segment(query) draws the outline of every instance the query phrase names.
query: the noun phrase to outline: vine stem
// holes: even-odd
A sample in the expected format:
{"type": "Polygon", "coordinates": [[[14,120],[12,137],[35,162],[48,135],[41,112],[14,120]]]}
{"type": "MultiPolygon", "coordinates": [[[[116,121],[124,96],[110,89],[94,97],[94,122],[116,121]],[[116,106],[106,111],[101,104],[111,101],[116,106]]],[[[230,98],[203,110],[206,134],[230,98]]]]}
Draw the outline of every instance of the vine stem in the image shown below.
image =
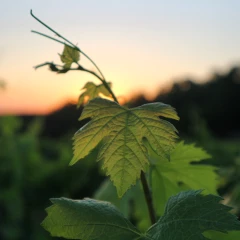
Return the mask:
{"type": "MultiPolygon", "coordinates": [[[[152,198],[152,195],[149,188],[145,174],[142,170],[141,172],[141,176],[140,177],[143,189],[144,194],[148,209],[150,220],[152,225],[156,223],[155,211],[154,210],[152,198]]],[[[98,75],[91,71],[86,69],[82,69],[82,70],[90,73],[97,77],[104,85],[109,92],[112,96],[114,100],[118,103],[119,103],[114,93],[109,86],[105,79],[101,79],[98,75]]]]}
{"type": "Polygon", "coordinates": [[[141,181],[145,197],[146,202],[148,207],[148,210],[151,222],[152,225],[156,223],[156,220],[154,208],[153,206],[152,195],[149,188],[146,178],[145,174],[142,170],[141,173],[141,181]]]}
{"type": "MultiPolygon", "coordinates": [[[[75,49],[81,53],[95,66],[99,73],[100,73],[101,77],[99,75],[94,72],[84,68],[80,65],[77,63],[78,64],[78,68],[69,70],[79,70],[87,72],[93,75],[99,79],[112,96],[115,102],[119,103],[114,93],[108,84],[103,74],[95,62],[86,54],[78,47],[70,41],[54,30],[35,16],[31,9],[30,13],[32,17],[52,32],[65,41],[65,42],[61,41],[57,39],[42,33],[36,31],[32,31],[32,32],[40,35],[55,41],[64,45],[67,45],[75,49]]],[[[151,192],[150,191],[145,174],[142,170],[141,172],[141,176],[140,177],[146,202],[148,207],[149,216],[152,224],[156,223],[155,211],[154,210],[151,192]]]]}
{"type": "MultiPolygon", "coordinates": [[[[145,174],[142,170],[141,173],[141,177],[140,175],[141,182],[143,189],[144,194],[148,209],[150,220],[152,225],[156,223],[155,211],[154,210],[152,198],[152,195],[149,188],[145,174]]],[[[118,103],[119,103],[114,93],[109,86],[105,79],[101,79],[97,74],[89,70],[84,68],[79,65],[80,68],[82,68],[81,70],[85,71],[92,74],[96,77],[101,81],[112,96],[114,100],[118,103]]]]}

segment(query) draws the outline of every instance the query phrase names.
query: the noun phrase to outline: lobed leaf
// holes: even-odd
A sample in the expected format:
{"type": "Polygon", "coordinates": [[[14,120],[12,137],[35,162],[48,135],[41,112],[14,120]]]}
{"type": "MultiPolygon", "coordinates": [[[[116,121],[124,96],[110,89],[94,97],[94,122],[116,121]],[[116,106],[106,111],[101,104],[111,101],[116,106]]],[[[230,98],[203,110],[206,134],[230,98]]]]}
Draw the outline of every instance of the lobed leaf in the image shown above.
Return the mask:
{"type": "Polygon", "coordinates": [[[201,190],[195,191],[192,190],[179,193],[178,195],[174,196],[169,199],[165,208],[164,215],[159,219],[157,223],[152,226],[147,232],[147,238],[154,240],[202,240],[207,239],[202,233],[209,230],[224,232],[237,230],[240,231],[240,223],[237,219],[237,217],[228,212],[232,209],[230,207],[220,204],[219,201],[223,199],[219,196],[209,195],[201,195],[201,190]]]}
{"type": "Polygon", "coordinates": [[[64,45],[64,49],[62,55],[60,55],[61,60],[64,64],[64,69],[68,69],[70,68],[72,63],[76,63],[78,62],[80,58],[80,54],[79,51],[74,48],[71,47],[67,45],[64,45]]]}
{"type": "MultiPolygon", "coordinates": [[[[185,144],[181,141],[170,154],[170,161],[165,161],[160,159],[155,154],[154,159],[151,151],[150,153],[151,157],[151,163],[150,167],[151,179],[150,183],[152,187],[154,207],[159,217],[163,214],[165,205],[170,197],[184,190],[196,189],[205,189],[207,194],[208,193],[216,194],[217,185],[218,181],[217,180],[218,176],[215,172],[215,167],[208,165],[191,164],[192,162],[196,162],[205,159],[210,158],[210,155],[206,153],[203,149],[196,147],[192,144],[185,144]]],[[[145,231],[150,225],[150,221],[148,211],[140,185],[138,184],[131,189],[131,192],[129,192],[121,199],[117,198],[117,193],[114,187],[108,179],[100,186],[94,198],[111,202],[123,212],[126,217],[129,217],[130,210],[130,204],[134,207],[131,213],[137,221],[137,225],[139,229],[145,231]]]]}
{"type": "Polygon", "coordinates": [[[208,231],[203,234],[203,235],[209,239],[214,240],[239,240],[240,238],[240,231],[233,231],[226,233],[217,232],[213,231],[208,231]]]}
{"type": "Polygon", "coordinates": [[[141,233],[110,203],[90,199],[78,200],[73,200],[65,198],[57,198],[55,199],[51,199],[53,205],[47,209],[48,216],[44,220],[42,224],[45,229],[50,232],[52,236],[62,237],[69,239],[94,240],[132,240],[140,237],[141,233]]]}
{"type": "MultiPolygon", "coordinates": [[[[100,94],[102,94],[107,97],[111,97],[111,95],[104,85],[103,84],[97,85],[92,82],[87,82],[83,88],[81,89],[85,90],[79,97],[77,107],[80,107],[85,101],[87,97],[88,102],[89,101],[100,96],[100,94]]],[[[111,83],[110,82],[106,83],[111,87],[111,83]]]]}
{"type": "Polygon", "coordinates": [[[175,149],[171,152],[170,157],[170,162],[167,162],[155,155],[151,160],[152,164],[152,183],[153,199],[156,210],[158,215],[162,215],[164,210],[165,205],[169,197],[176,194],[180,191],[194,189],[192,190],[203,189],[207,192],[205,193],[217,194],[218,176],[216,173],[216,167],[208,165],[200,164],[192,164],[193,162],[196,163],[202,160],[212,157],[202,149],[194,146],[194,144],[185,144],[181,142],[176,145],[175,149]]]}
{"type": "Polygon", "coordinates": [[[140,171],[145,171],[149,163],[147,150],[142,139],[147,139],[154,152],[162,158],[168,159],[170,151],[173,149],[176,137],[176,130],[174,126],[168,122],[159,118],[161,116],[178,119],[176,112],[171,106],[160,103],[156,103],[146,104],[136,108],[129,109],[120,105],[115,102],[99,98],[95,98],[86,105],[79,120],[90,118],[92,119],[78,131],[74,136],[74,156],[70,164],[72,165],[89,154],[100,142],[102,145],[99,151],[97,161],[103,160],[103,168],[110,177],[117,189],[118,195],[122,196],[130,186],[135,184],[140,175],[140,171]]]}

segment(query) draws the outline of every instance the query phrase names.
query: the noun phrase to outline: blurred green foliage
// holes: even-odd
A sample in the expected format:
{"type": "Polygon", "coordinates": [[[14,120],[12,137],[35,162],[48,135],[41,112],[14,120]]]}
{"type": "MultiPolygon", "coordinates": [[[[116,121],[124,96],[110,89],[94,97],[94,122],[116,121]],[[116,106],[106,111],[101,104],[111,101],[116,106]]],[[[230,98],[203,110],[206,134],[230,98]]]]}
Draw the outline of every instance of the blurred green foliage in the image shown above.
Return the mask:
{"type": "Polygon", "coordinates": [[[192,137],[187,140],[190,141],[194,140],[199,145],[203,147],[208,153],[212,155],[212,158],[203,162],[212,165],[219,167],[219,171],[218,172],[221,178],[220,180],[220,184],[218,187],[218,193],[225,198],[225,204],[232,206],[235,210],[235,213],[240,217],[240,138],[219,138],[215,137],[209,128],[205,120],[198,115],[195,111],[192,117],[192,126],[196,126],[191,129],[192,133],[192,137]]]}
{"type": "Polygon", "coordinates": [[[67,166],[72,156],[71,141],[63,138],[55,140],[41,137],[39,138],[43,123],[43,119],[36,119],[29,124],[26,130],[21,131],[22,123],[20,118],[16,117],[0,117],[0,217],[0,239],[32,239],[36,240],[41,239],[50,239],[49,235],[40,225],[46,214],[44,210],[49,203],[49,198],[63,196],[67,197],[80,198],[90,196],[97,186],[101,178],[98,173],[97,167],[92,164],[92,161],[88,161],[79,163],[73,168],[67,166]]]}
{"type": "MultiPolygon", "coordinates": [[[[0,222],[0,239],[24,239],[28,240],[37,239],[52,239],[49,235],[40,225],[46,214],[44,210],[49,204],[49,198],[54,197],[68,197],[78,199],[85,197],[92,197],[94,193],[103,179],[95,162],[97,151],[91,153],[91,156],[85,161],[81,161],[73,167],[67,167],[72,157],[72,142],[69,136],[63,136],[56,138],[40,135],[45,125],[45,119],[41,118],[37,118],[29,123],[24,130],[21,117],[1,117],[0,118],[0,222]]],[[[236,208],[239,215],[240,207],[240,176],[239,151],[240,141],[236,139],[219,139],[214,137],[211,133],[203,119],[196,115],[192,120],[196,128],[192,130],[192,137],[185,140],[189,142],[196,142],[198,146],[203,147],[213,158],[204,162],[220,167],[221,184],[219,187],[219,193],[226,198],[227,204],[230,204],[236,208]]],[[[124,206],[131,212],[133,203],[127,201],[124,206]]],[[[140,202],[139,209],[145,208],[144,201],[140,202]]]]}

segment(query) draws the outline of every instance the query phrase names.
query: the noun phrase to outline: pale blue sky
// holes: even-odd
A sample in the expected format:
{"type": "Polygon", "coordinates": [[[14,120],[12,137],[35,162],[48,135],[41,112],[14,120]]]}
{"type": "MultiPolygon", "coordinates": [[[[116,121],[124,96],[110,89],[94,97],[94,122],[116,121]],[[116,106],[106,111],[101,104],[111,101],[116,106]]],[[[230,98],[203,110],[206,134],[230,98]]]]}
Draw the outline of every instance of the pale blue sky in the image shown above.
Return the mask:
{"type": "MultiPolygon", "coordinates": [[[[29,14],[30,8],[40,18],[75,43],[96,61],[109,81],[113,81],[113,89],[119,95],[127,95],[141,89],[150,94],[175,79],[191,76],[203,82],[214,70],[227,70],[231,65],[240,63],[240,33],[239,29],[240,17],[240,1],[233,0],[192,1],[188,0],[176,1],[154,1],[128,0],[115,1],[111,0],[93,1],[71,1],[51,0],[32,1],[28,0],[18,1],[2,1],[1,6],[0,27],[1,31],[0,46],[0,77],[6,80],[8,89],[0,95],[0,112],[27,112],[46,111],[64,102],[68,99],[77,99],[79,92],[85,81],[94,80],[91,76],[80,73],[73,73],[63,76],[56,75],[45,69],[33,70],[32,66],[47,61],[59,61],[57,53],[62,52],[62,46],[29,32],[33,29],[50,34],[48,30],[35,21],[29,14]]],[[[86,62],[87,66],[92,67],[86,62]]]]}

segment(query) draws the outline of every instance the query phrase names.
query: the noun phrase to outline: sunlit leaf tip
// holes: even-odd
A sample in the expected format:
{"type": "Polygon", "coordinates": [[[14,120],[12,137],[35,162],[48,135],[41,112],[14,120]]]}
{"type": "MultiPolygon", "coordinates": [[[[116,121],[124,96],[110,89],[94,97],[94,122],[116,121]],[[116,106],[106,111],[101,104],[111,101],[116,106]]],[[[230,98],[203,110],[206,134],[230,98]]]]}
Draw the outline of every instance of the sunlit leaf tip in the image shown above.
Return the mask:
{"type": "MultiPolygon", "coordinates": [[[[107,97],[111,97],[111,93],[109,93],[109,92],[103,84],[96,85],[95,83],[91,82],[87,82],[83,88],[82,87],[83,92],[82,93],[79,97],[77,106],[78,108],[86,102],[91,100],[102,95],[107,97]]],[[[110,82],[106,83],[111,87],[112,84],[110,82]]]]}
{"type": "Polygon", "coordinates": [[[66,69],[70,69],[72,63],[76,63],[78,62],[80,58],[80,54],[78,50],[65,44],[64,47],[63,53],[59,55],[61,60],[64,64],[64,68],[66,69]]]}

